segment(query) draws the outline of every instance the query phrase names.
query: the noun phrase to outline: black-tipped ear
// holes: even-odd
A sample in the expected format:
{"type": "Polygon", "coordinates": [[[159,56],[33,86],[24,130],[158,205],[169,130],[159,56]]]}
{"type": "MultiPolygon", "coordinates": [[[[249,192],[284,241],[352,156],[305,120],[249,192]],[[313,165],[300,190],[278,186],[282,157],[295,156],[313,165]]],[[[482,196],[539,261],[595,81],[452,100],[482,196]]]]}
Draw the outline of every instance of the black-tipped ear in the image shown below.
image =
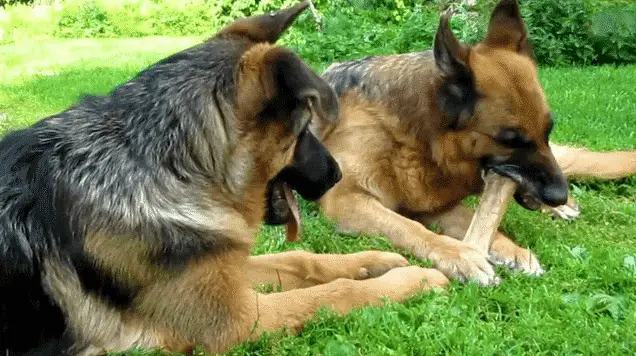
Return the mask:
{"type": "Polygon", "coordinates": [[[519,5],[517,0],[501,0],[497,5],[493,11],[490,19],[489,28],[483,43],[489,46],[508,49],[525,55],[534,59],[532,46],[528,39],[524,22],[521,16],[519,5]]]}
{"type": "Polygon", "coordinates": [[[236,20],[224,29],[219,32],[219,35],[224,35],[231,34],[246,37],[255,42],[264,42],[275,43],[286,29],[288,28],[301,12],[309,6],[309,1],[304,1],[294,6],[275,12],[236,20]]]}
{"type": "Polygon", "coordinates": [[[449,116],[451,120],[448,125],[450,128],[460,128],[464,126],[473,115],[474,110],[478,97],[474,82],[474,76],[468,66],[468,59],[470,52],[470,48],[459,42],[452,32],[450,25],[450,19],[453,12],[447,11],[441,16],[438,30],[435,37],[434,52],[435,61],[442,74],[444,81],[439,90],[438,95],[438,103],[440,110],[449,116]]]}
{"type": "Polygon", "coordinates": [[[298,109],[308,109],[323,119],[332,121],[337,120],[339,112],[338,98],[334,90],[320,77],[315,73],[294,53],[290,51],[278,52],[273,60],[271,68],[276,87],[278,88],[278,94],[292,97],[301,105],[298,109]]]}

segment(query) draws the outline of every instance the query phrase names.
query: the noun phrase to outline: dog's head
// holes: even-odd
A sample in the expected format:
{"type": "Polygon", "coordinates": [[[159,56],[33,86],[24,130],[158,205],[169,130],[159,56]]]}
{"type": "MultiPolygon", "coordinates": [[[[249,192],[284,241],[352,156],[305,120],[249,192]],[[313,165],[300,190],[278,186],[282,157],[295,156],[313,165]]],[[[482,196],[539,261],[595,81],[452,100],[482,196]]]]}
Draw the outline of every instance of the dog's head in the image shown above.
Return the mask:
{"type": "Polygon", "coordinates": [[[236,74],[237,102],[237,129],[244,141],[256,143],[254,157],[258,156],[254,173],[267,183],[264,219],[267,224],[299,223],[298,203],[290,190],[294,190],[306,200],[316,200],[341,179],[341,171],[336,161],[307,127],[314,116],[318,116],[324,119],[334,120],[338,118],[338,101],[335,92],[291,50],[274,44],[280,36],[301,12],[309,6],[307,1],[295,6],[273,13],[237,20],[221,31],[218,35],[251,42],[238,61],[236,74]]]}
{"type": "Polygon", "coordinates": [[[439,92],[439,107],[449,117],[449,126],[457,130],[467,130],[469,140],[465,145],[475,159],[481,160],[483,170],[491,170],[513,179],[520,184],[515,198],[519,204],[529,209],[538,208],[530,202],[538,200],[550,206],[558,206],[566,203],[568,191],[566,181],[550,149],[548,142],[553,125],[550,110],[538,78],[537,67],[518,4],[516,0],[501,0],[493,10],[487,34],[482,41],[471,47],[459,42],[452,32],[449,24],[451,13],[447,12],[442,16],[435,40],[434,53],[437,66],[445,78],[439,92]]]}

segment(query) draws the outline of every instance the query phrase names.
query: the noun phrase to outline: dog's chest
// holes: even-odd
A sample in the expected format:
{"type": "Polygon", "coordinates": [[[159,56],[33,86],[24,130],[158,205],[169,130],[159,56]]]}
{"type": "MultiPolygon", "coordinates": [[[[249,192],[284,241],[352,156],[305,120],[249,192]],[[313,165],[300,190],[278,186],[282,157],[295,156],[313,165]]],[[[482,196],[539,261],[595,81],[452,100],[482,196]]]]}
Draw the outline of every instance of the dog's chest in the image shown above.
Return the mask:
{"type": "Polygon", "coordinates": [[[399,205],[411,211],[418,212],[428,212],[437,211],[455,203],[474,193],[479,188],[476,184],[475,174],[478,173],[471,165],[459,162],[448,169],[448,167],[443,168],[436,164],[426,150],[403,145],[395,148],[392,153],[391,165],[393,169],[395,178],[392,185],[396,191],[396,196],[399,196],[401,201],[399,205]]]}

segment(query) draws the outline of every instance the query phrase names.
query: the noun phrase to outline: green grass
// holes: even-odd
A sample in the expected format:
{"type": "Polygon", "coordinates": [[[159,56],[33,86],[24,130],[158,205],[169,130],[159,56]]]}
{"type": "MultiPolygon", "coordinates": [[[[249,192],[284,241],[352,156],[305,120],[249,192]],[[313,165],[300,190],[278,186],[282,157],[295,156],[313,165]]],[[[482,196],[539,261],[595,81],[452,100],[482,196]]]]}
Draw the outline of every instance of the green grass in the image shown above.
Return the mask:
{"type": "MultiPolygon", "coordinates": [[[[547,272],[541,278],[531,278],[497,268],[505,283],[497,287],[485,288],[453,282],[447,294],[421,294],[404,303],[388,303],[385,307],[361,308],[339,319],[327,311],[322,311],[307,326],[300,336],[266,335],[257,341],[244,344],[230,351],[228,355],[397,355],[465,354],[476,355],[499,354],[585,354],[634,354],[636,350],[636,220],[636,178],[614,182],[574,182],[571,190],[583,209],[581,217],[573,223],[556,220],[536,212],[529,212],[512,203],[502,227],[512,238],[536,253],[547,272]]],[[[26,126],[43,117],[63,110],[83,93],[103,93],[134,75],[138,70],[168,54],[194,43],[197,39],[146,38],[130,40],[74,40],[47,42],[32,42],[0,48],[0,113],[6,114],[0,123],[0,131],[26,126]]],[[[617,68],[541,69],[541,77],[557,122],[552,140],[560,143],[581,144],[600,149],[636,149],[636,92],[632,89],[636,79],[636,66],[617,68]]],[[[371,249],[394,250],[383,237],[354,237],[339,235],[313,204],[303,203],[304,235],[299,243],[286,243],[282,228],[263,228],[253,253],[258,254],[294,249],[342,253],[371,249]]],[[[313,63],[318,68],[328,63],[313,63]]]]}

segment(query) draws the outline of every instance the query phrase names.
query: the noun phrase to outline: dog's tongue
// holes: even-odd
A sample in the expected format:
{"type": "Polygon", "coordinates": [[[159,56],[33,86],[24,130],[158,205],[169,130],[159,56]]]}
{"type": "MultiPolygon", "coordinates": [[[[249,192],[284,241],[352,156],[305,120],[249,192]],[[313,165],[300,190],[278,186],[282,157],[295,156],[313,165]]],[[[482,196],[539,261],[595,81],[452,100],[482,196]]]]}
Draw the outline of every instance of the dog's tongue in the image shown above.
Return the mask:
{"type": "Polygon", "coordinates": [[[299,203],[292,191],[287,184],[283,184],[283,188],[285,196],[285,199],[289,207],[291,214],[286,224],[286,235],[287,241],[293,242],[299,240],[299,236],[301,227],[301,219],[299,209],[299,203]]]}

